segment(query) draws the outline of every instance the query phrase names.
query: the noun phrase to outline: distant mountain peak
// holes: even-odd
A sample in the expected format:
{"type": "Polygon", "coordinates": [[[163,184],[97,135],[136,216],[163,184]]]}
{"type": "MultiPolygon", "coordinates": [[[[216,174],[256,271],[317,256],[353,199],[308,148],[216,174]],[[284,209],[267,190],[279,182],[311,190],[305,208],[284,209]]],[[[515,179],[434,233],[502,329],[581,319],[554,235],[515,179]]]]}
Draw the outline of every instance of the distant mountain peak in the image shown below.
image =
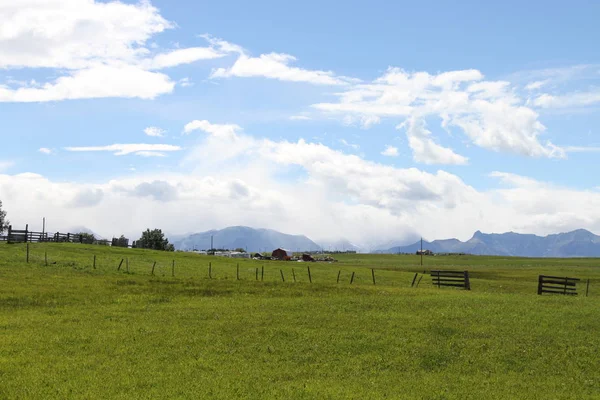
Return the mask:
{"type": "Polygon", "coordinates": [[[179,250],[203,250],[210,249],[212,243],[214,248],[234,249],[239,248],[245,249],[249,252],[269,252],[277,248],[284,248],[294,251],[317,251],[322,248],[304,235],[294,235],[282,233],[271,229],[261,229],[244,226],[231,226],[218,230],[213,230],[192,234],[182,238],[174,242],[175,248],[179,250]]]}
{"type": "MultiPolygon", "coordinates": [[[[485,234],[478,230],[473,234],[472,238],[465,242],[454,239],[438,240],[428,243],[423,242],[423,248],[438,253],[463,253],[481,255],[518,256],[529,257],[600,257],[600,237],[585,229],[580,229],[569,232],[543,236],[510,232],[499,234],[485,234]]],[[[411,245],[394,247],[382,252],[397,253],[412,253],[420,248],[420,241],[411,245]]]]}

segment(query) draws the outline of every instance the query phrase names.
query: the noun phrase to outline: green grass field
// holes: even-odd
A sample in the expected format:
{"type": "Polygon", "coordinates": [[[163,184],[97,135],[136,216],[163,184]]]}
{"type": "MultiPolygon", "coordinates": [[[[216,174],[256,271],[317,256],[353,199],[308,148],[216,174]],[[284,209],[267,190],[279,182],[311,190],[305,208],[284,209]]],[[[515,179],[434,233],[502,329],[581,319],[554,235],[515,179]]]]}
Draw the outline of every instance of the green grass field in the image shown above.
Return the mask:
{"type": "Polygon", "coordinates": [[[174,253],[66,244],[32,244],[27,265],[25,246],[0,244],[0,399],[95,398],[178,398],[423,399],[600,399],[600,259],[529,259],[473,256],[425,257],[422,267],[417,256],[377,255],[340,255],[338,263],[263,262],[174,253]],[[589,297],[537,296],[537,274],[581,277],[580,293],[585,293],[585,280],[590,279],[589,297]],[[423,277],[418,288],[410,288],[415,273],[436,268],[470,270],[472,291],[433,288],[428,275],[423,277]],[[371,282],[371,268],[375,268],[376,286],[371,282]],[[307,266],[311,266],[312,284],[308,282],[307,266]],[[236,279],[238,262],[241,280],[236,279]],[[355,282],[348,284],[353,271],[355,282]],[[264,265],[264,281],[259,279],[264,265]],[[213,279],[209,279],[209,261],[213,279]]]}

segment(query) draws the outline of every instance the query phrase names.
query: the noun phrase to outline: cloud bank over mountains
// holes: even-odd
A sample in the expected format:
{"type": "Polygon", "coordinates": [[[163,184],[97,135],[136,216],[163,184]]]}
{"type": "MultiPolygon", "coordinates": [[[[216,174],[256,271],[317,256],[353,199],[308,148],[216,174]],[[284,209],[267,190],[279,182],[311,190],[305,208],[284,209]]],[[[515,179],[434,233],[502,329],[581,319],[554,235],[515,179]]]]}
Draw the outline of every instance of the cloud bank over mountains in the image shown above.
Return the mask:
{"type": "Polygon", "coordinates": [[[178,133],[143,120],[143,128],[118,142],[90,143],[82,133],[73,145],[35,144],[32,152],[52,159],[67,154],[110,154],[115,156],[157,160],[178,159],[177,169],[115,174],[89,182],[44,177],[43,170],[12,173],[19,165],[15,159],[0,158],[0,196],[14,224],[24,224],[51,214],[56,229],[85,225],[106,237],[123,233],[133,235],[153,225],[178,234],[240,224],[305,234],[318,240],[344,238],[362,245],[421,234],[429,238],[458,237],[464,240],[477,229],[500,232],[515,231],[545,234],[584,227],[600,233],[600,193],[594,188],[570,188],[516,174],[509,165],[478,171],[487,184],[476,188],[460,172],[474,167],[473,156],[465,151],[472,146],[485,152],[536,160],[566,162],[570,154],[598,152],[600,147],[572,142],[570,135],[548,137],[550,130],[542,121],[547,112],[587,111],[600,104],[599,93],[594,85],[580,90],[565,89],[562,85],[578,76],[593,77],[598,66],[579,66],[517,74],[500,79],[489,79],[476,68],[436,72],[408,71],[394,65],[368,79],[341,75],[327,67],[305,68],[301,59],[289,53],[270,51],[258,55],[238,44],[205,33],[193,38],[200,46],[159,45],[161,35],[178,29],[176,22],[167,20],[151,2],[126,3],[85,0],[15,1],[0,0],[0,68],[16,75],[0,82],[0,103],[48,103],[89,99],[135,99],[150,102],[168,98],[180,90],[196,90],[189,78],[177,75],[178,68],[202,65],[208,68],[204,85],[222,85],[247,80],[307,88],[320,94],[284,118],[292,124],[306,124],[305,133],[295,138],[269,136],[255,126],[247,128],[235,119],[235,109],[230,118],[213,118],[199,109],[194,119],[181,120],[178,133]],[[345,127],[360,126],[365,134],[391,123],[387,139],[376,152],[382,159],[370,159],[352,138],[337,139],[343,151],[316,139],[316,124],[323,121],[345,127]],[[416,166],[396,165],[404,149],[416,166]],[[397,143],[398,135],[405,139],[406,146],[397,143]]]}

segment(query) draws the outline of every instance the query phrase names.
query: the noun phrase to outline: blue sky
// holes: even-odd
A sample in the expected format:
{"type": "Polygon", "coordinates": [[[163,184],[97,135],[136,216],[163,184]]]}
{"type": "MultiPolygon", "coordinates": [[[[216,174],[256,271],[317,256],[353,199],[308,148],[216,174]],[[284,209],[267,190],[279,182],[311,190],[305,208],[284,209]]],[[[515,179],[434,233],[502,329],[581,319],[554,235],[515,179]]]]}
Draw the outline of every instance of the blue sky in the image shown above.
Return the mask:
{"type": "Polygon", "coordinates": [[[597,50],[599,4],[592,2],[417,2],[265,2],[97,2],[90,0],[50,0],[36,6],[34,1],[0,2],[0,136],[0,197],[14,224],[34,223],[51,214],[55,230],[84,226],[106,236],[124,233],[133,236],[146,227],[161,227],[171,233],[193,232],[239,224],[277,229],[325,240],[344,237],[366,247],[388,240],[409,240],[421,234],[430,239],[452,236],[467,239],[476,230],[495,232],[510,230],[543,234],[579,228],[600,232],[600,186],[593,174],[600,151],[599,123],[600,95],[600,62],[597,50]]]}

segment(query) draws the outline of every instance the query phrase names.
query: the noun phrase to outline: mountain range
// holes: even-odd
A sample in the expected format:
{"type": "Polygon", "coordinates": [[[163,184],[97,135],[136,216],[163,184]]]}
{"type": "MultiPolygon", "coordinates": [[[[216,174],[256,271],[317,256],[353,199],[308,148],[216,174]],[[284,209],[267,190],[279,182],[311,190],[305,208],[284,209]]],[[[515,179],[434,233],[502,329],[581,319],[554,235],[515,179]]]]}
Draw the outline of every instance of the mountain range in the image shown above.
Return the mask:
{"type": "MultiPolygon", "coordinates": [[[[531,234],[522,234],[511,232],[500,234],[487,234],[477,231],[472,238],[465,242],[456,239],[436,240],[429,242],[423,241],[423,250],[430,250],[435,253],[462,253],[478,255],[518,256],[525,257],[600,257],[600,237],[584,229],[580,229],[571,232],[548,235],[543,237],[531,234]]],[[[393,247],[386,250],[379,250],[378,253],[414,253],[421,248],[421,241],[410,245],[393,247]]]]}
{"type": "Polygon", "coordinates": [[[256,252],[271,251],[277,248],[282,248],[293,251],[318,251],[322,248],[304,235],[291,235],[268,229],[258,229],[242,226],[234,226],[218,230],[212,230],[200,233],[196,233],[177,240],[173,240],[174,247],[178,250],[206,250],[211,248],[211,236],[213,241],[213,248],[222,249],[233,249],[240,248],[245,249],[249,252],[256,252]]]}

